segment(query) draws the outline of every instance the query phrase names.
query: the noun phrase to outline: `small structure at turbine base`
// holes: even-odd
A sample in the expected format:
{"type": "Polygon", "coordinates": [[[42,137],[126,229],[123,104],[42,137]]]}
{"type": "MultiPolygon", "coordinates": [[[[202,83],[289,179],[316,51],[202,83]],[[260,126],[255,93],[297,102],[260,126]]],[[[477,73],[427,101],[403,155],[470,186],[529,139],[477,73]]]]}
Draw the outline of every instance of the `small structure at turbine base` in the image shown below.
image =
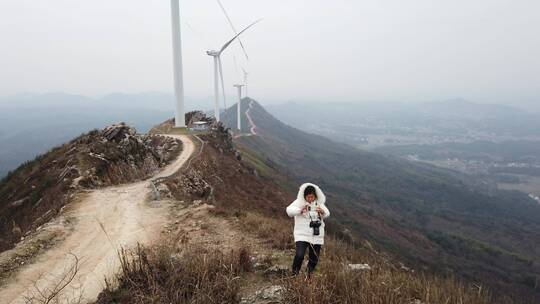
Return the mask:
{"type": "Polygon", "coordinates": [[[208,130],[209,126],[209,123],[206,121],[195,121],[197,122],[193,122],[191,126],[188,128],[192,131],[204,131],[208,130]]]}

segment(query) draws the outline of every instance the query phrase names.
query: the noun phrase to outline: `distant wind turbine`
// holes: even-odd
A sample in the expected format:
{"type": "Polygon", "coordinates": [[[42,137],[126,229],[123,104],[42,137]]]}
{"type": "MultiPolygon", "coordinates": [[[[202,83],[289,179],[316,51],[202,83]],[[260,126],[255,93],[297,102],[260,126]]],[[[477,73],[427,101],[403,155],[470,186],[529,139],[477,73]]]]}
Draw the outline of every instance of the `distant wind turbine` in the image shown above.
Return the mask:
{"type": "Polygon", "coordinates": [[[181,37],[180,23],[179,0],[171,0],[171,13],[172,35],[172,44],[173,66],[174,80],[175,102],[175,127],[185,127],[184,93],[183,74],[182,56],[181,37]]]}
{"type": "Polygon", "coordinates": [[[237,34],[230,40],[224,44],[220,50],[218,51],[213,50],[207,51],[207,55],[214,57],[214,84],[215,106],[215,111],[214,116],[215,114],[216,121],[220,121],[219,92],[219,83],[218,79],[220,79],[224,103],[226,98],[225,96],[225,92],[223,75],[223,71],[221,59],[221,55],[230,45],[233,42],[243,33],[261,20],[257,20],[245,28],[237,34]]]}
{"type": "Polygon", "coordinates": [[[244,75],[244,80],[245,92],[245,96],[248,97],[249,97],[248,92],[248,77],[249,73],[243,68],[242,68],[244,75]]]}
{"type": "Polygon", "coordinates": [[[241,131],[241,110],[242,92],[242,87],[246,86],[242,84],[235,84],[234,87],[236,87],[238,91],[238,95],[237,114],[237,128],[240,133],[241,131]]]}

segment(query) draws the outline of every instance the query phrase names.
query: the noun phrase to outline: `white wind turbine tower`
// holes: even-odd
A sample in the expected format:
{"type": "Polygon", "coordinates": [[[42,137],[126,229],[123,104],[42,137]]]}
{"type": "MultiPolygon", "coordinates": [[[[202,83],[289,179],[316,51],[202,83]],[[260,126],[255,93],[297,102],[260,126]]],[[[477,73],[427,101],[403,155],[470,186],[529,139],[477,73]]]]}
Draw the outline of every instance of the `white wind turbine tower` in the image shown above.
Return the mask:
{"type": "Polygon", "coordinates": [[[238,95],[237,114],[237,128],[240,133],[241,131],[241,110],[242,92],[242,87],[246,86],[244,85],[246,84],[235,84],[234,87],[236,87],[238,91],[238,95]]]}
{"type": "Polygon", "coordinates": [[[175,101],[175,127],[179,128],[181,127],[185,127],[184,98],[183,72],[182,59],[181,37],[180,24],[179,0],[171,0],[171,13],[172,35],[172,47],[174,79],[175,101]]]}
{"type": "Polygon", "coordinates": [[[245,92],[245,96],[248,97],[249,97],[248,92],[248,77],[249,73],[243,68],[242,68],[244,75],[244,80],[245,92]]]}
{"type": "Polygon", "coordinates": [[[260,21],[261,20],[257,20],[245,28],[237,34],[230,40],[224,44],[220,50],[218,51],[213,50],[207,51],[207,55],[214,57],[214,86],[215,104],[214,113],[216,121],[220,121],[219,93],[219,85],[218,78],[220,78],[223,97],[225,103],[225,92],[223,76],[223,71],[221,59],[221,55],[229,46],[233,42],[243,33],[248,29],[260,21]]]}

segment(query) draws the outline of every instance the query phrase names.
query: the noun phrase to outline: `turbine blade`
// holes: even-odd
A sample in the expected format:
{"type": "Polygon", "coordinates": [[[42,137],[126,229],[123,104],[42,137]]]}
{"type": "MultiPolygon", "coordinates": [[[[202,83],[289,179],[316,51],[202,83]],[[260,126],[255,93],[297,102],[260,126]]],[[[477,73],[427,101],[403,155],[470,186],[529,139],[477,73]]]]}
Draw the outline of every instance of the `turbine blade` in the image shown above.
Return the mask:
{"type": "Polygon", "coordinates": [[[257,23],[261,21],[263,19],[259,19],[251,24],[245,28],[230,40],[226,43],[223,46],[219,52],[219,54],[220,56],[222,52],[236,39],[243,33],[247,30],[253,26],[257,23]]]}
{"type": "MultiPolygon", "coordinates": [[[[229,24],[235,35],[239,34],[238,33],[227,12],[220,0],[215,0],[217,1],[229,24]]],[[[242,42],[240,38],[238,38],[239,43],[247,60],[249,60],[249,57],[242,42]]]]}
{"type": "Polygon", "coordinates": [[[218,55],[219,71],[221,82],[222,90],[224,106],[224,109],[227,109],[226,99],[225,92],[224,80],[223,73],[222,62],[220,57],[218,55]]]}
{"type": "Polygon", "coordinates": [[[237,62],[236,57],[233,53],[233,59],[235,67],[236,77],[241,77],[240,74],[238,67],[238,63],[237,62]]]}
{"type": "Polygon", "coordinates": [[[184,23],[189,30],[196,36],[200,43],[204,44],[205,45],[207,49],[211,49],[211,44],[207,38],[207,37],[204,36],[202,32],[200,32],[193,27],[186,19],[184,22],[184,23]]]}

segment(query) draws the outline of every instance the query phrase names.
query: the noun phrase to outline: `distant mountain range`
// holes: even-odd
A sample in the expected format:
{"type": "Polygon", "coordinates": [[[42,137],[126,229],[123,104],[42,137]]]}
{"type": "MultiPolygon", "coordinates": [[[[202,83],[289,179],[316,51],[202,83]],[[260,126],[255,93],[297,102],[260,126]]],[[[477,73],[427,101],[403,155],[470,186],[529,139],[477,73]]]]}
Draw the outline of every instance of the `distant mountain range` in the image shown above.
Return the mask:
{"type": "Polygon", "coordinates": [[[299,103],[291,102],[267,106],[268,111],[284,122],[301,129],[313,131],[317,128],[328,128],[339,130],[346,130],[359,133],[389,131],[406,133],[412,130],[428,130],[449,135],[465,135],[471,132],[481,132],[500,135],[523,136],[540,136],[540,114],[508,106],[492,104],[480,104],[461,99],[454,99],[440,102],[410,103],[412,104],[388,102],[384,103],[299,103]]]}
{"type": "MultiPolygon", "coordinates": [[[[123,121],[136,127],[139,132],[145,132],[157,122],[165,120],[173,114],[173,95],[155,92],[137,94],[114,93],[98,98],[91,98],[80,95],[61,93],[35,94],[21,94],[0,98],[0,178],[21,163],[88,130],[123,121]]],[[[269,112],[288,124],[300,129],[331,136],[343,130],[352,135],[342,138],[346,142],[355,134],[363,134],[367,127],[357,125],[358,120],[365,120],[367,125],[375,125],[379,123],[392,127],[399,126],[404,128],[419,127],[438,128],[444,132],[463,133],[473,127],[497,132],[524,133],[536,133],[540,128],[540,119],[535,115],[507,106],[476,104],[460,99],[436,103],[412,104],[386,103],[355,104],[349,103],[289,103],[267,106],[269,112]]],[[[212,97],[196,99],[187,97],[188,110],[213,108],[212,97]]],[[[379,128],[374,132],[382,132],[379,128]]]]}
{"type": "MultiPolygon", "coordinates": [[[[482,181],[452,171],[358,150],[346,144],[334,142],[322,136],[306,133],[283,123],[275,118],[259,104],[254,101],[250,114],[257,127],[257,136],[244,136],[237,139],[238,144],[256,153],[272,167],[295,179],[298,183],[311,181],[320,185],[328,194],[328,204],[333,206],[334,219],[330,226],[336,227],[344,238],[349,234],[358,241],[365,239],[419,267],[424,267],[450,275],[458,275],[471,281],[487,282],[499,292],[513,292],[523,295],[531,293],[538,295],[538,282],[540,274],[540,205],[522,193],[496,190],[486,186],[482,181]]],[[[329,105],[318,107],[292,105],[294,109],[290,116],[298,117],[296,123],[313,121],[313,107],[320,111],[321,107],[329,110],[324,117],[332,117],[332,113],[339,112],[348,119],[354,117],[353,110],[346,112],[347,107],[339,105],[332,109],[329,105]]],[[[226,124],[234,128],[236,124],[235,106],[224,115],[226,124]]],[[[489,115],[502,115],[502,108],[496,108],[489,115]]],[[[448,108],[448,103],[432,105],[436,109],[448,108]]],[[[477,107],[464,102],[460,111],[466,111],[465,107],[477,107]]],[[[245,99],[241,109],[246,110],[249,100],[245,99]]]]}

